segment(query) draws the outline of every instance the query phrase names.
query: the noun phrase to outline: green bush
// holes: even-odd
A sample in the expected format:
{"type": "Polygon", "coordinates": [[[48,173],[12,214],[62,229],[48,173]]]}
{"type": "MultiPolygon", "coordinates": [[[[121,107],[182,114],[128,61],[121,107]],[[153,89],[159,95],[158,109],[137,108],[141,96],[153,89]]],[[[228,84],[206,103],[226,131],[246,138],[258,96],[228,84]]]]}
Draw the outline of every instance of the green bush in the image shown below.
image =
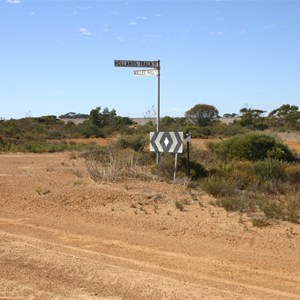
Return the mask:
{"type": "Polygon", "coordinates": [[[212,204],[222,207],[227,211],[251,212],[251,213],[260,211],[261,216],[251,216],[253,225],[259,227],[266,226],[271,224],[271,220],[283,220],[292,222],[300,224],[300,196],[298,193],[297,195],[289,198],[284,202],[277,201],[272,199],[258,198],[243,197],[231,196],[222,197],[215,200],[212,204]]]}
{"type": "Polygon", "coordinates": [[[282,202],[276,201],[270,199],[266,201],[261,201],[260,204],[260,208],[268,219],[279,219],[288,221],[296,223],[300,223],[300,194],[296,194],[295,196],[288,196],[286,200],[287,201],[282,202]]]}
{"type": "Polygon", "coordinates": [[[149,142],[147,137],[144,135],[138,134],[134,134],[136,135],[131,135],[118,137],[117,142],[117,146],[123,149],[129,148],[134,150],[136,151],[140,151],[144,149],[144,148],[148,143],[149,142]]]}
{"type": "Polygon", "coordinates": [[[185,207],[183,202],[178,200],[175,202],[175,204],[176,208],[180,210],[181,211],[183,211],[184,207],[185,207]]]}
{"type": "Polygon", "coordinates": [[[255,173],[253,169],[253,163],[246,161],[242,161],[238,162],[224,163],[220,163],[212,167],[209,171],[211,177],[206,180],[208,181],[211,179],[217,183],[208,183],[206,184],[217,190],[219,189],[222,190],[224,185],[225,188],[231,189],[235,188],[236,192],[245,190],[249,189],[250,191],[255,190],[259,182],[259,180],[255,173]],[[222,184],[218,188],[218,183],[222,184]]]}
{"type": "Polygon", "coordinates": [[[296,160],[289,148],[277,139],[271,136],[265,134],[257,133],[249,133],[242,136],[238,136],[234,137],[222,142],[218,143],[210,143],[209,146],[210,151],[216,153],[220,159],[227,160],[237,159],[238,160],[248,160],[252,161],[263,160],[266,158],[271,158],[286,161],[291,161],[296,160]]]}
{"type": "Polygon", "coordinates": [[[272,219],[284,219],[284,214],[285,216],[283,205],[279,204],[278,204],[275,202],[265,202],[267,203],[263,203],[260,208],[264,213],[267,218],[272,219]]]}
{"type": "Polygon", "coordinates": [[[277,159],[268,158],[261,161],[256,162],[254,166],[255,173],[264,181],[280,181],[278,180],[284,181],[285,179],[285,172],[284,167],[285,169],[285,164],[281,161],[277,159]]]}

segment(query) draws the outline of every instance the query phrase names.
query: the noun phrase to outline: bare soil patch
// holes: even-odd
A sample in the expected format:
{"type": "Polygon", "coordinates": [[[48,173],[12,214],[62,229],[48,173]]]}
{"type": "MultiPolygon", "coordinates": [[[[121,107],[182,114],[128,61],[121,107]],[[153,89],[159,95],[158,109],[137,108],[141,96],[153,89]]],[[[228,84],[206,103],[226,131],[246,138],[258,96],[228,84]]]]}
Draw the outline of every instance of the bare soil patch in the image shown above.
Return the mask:
{"type": "Polygon", "coordinates": [[[67,153],[52,154],[0,154],[0,299],[179,299],[300,299],[300,225],[284,222],[268,228],[254,228],[246,217],[237,213],[227,213],[223,209],[210,205],[211,198],[198,190],[191,190],[182,185],[159,182],[132,180],[114,184],[96,184],[87,175],[83,160],[67,153]],[[188,205],[181,211],[175,207],[175,200],[185,201],[188,205]]]}

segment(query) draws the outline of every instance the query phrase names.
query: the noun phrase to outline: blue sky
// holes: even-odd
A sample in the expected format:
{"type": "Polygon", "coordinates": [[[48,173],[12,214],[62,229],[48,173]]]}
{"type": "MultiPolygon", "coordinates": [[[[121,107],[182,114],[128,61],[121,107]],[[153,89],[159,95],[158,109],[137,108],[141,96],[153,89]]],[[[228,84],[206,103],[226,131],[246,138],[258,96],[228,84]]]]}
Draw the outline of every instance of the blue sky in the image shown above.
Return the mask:
{"type": "Polygon", "coordinates": [[[116,109],[118,116],[143,117],[148,109],[157,104],[157,77],[133,77],[134,68],[114,68],[114,60],[161,60],[161,116],[184,116],[184,112],[199,103],[214,105],[221,113],[238,113],[244,106],[270,111],[286,103],[300,106],[300,1],[294,1],[111,1],[86,1],[1,0],[0,8],[0,118],[21,118],[26,116],[59,115],[69,112],[88,113],[97,106],[116,109]]]}

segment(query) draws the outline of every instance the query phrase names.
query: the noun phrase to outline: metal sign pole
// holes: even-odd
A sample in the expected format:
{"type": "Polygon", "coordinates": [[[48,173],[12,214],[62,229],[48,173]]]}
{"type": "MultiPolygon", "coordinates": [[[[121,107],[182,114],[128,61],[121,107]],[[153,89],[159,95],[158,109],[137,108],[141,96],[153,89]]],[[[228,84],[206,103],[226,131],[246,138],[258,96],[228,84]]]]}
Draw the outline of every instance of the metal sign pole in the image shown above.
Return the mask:
{"type": "MultiPolygon", "coordinates": [[[[156,131],[158,134],[160,127],[159,128],[160,117],[160,60],[158,60],[158,66],[157,71],[158,69],[157,82],[157,118],[156,131]]],[[[159,164],[159,160],[160,160],[159,156],[159,152],[157,152],[156,157],[156,163],[159,164]]]]}
{"type": "Polygon", "coordinates": [[[174,170],[173,181],[175,182],[176,179],[177,167],[178,153],[175,153],[175,163],[174,170]]]}
{"type": "Polygon", "coordinates": [[[157,87],[158,89],[157,93],[158,91],[157,100],[157,130],[155,131],[159,132],[160,127],[159,129],[160,113],[160,60],[158,60],[158,73],[157,77],[158,79],[158,83],[157,87]]]}
{"type": "Polygon", "coordinates": [[[187,174],[189,178],[190,175],[190,143],[191,142],[187,141],[187,174]]]}

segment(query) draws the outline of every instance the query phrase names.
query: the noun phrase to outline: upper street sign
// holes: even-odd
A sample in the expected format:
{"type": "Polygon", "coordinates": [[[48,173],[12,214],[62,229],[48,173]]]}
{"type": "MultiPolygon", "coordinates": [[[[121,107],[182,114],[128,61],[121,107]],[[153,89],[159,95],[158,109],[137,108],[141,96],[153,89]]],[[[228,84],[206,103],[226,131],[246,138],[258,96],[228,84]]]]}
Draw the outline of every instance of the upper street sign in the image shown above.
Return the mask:
{"type": "Polygon", "coordinates": [[[183,151],[183,132],[150,132],[150,151],[158,153],[159,152],[180,153],[184,152],[183,151]]]}
{"type": "Polygon", "coordinates": [[[158,70],[156,69],[148,69],[144,70],[134,70],[134,76],[158,76],[158,70]]]}
{"type": "Polygon", "coordinates": [[[145,61],[127,60],[115,60],[114,62],[114,66],[117,67],[131,67],[140,68],[138,67],[147,68],[159,68],[159,61],[145,61]]]}

